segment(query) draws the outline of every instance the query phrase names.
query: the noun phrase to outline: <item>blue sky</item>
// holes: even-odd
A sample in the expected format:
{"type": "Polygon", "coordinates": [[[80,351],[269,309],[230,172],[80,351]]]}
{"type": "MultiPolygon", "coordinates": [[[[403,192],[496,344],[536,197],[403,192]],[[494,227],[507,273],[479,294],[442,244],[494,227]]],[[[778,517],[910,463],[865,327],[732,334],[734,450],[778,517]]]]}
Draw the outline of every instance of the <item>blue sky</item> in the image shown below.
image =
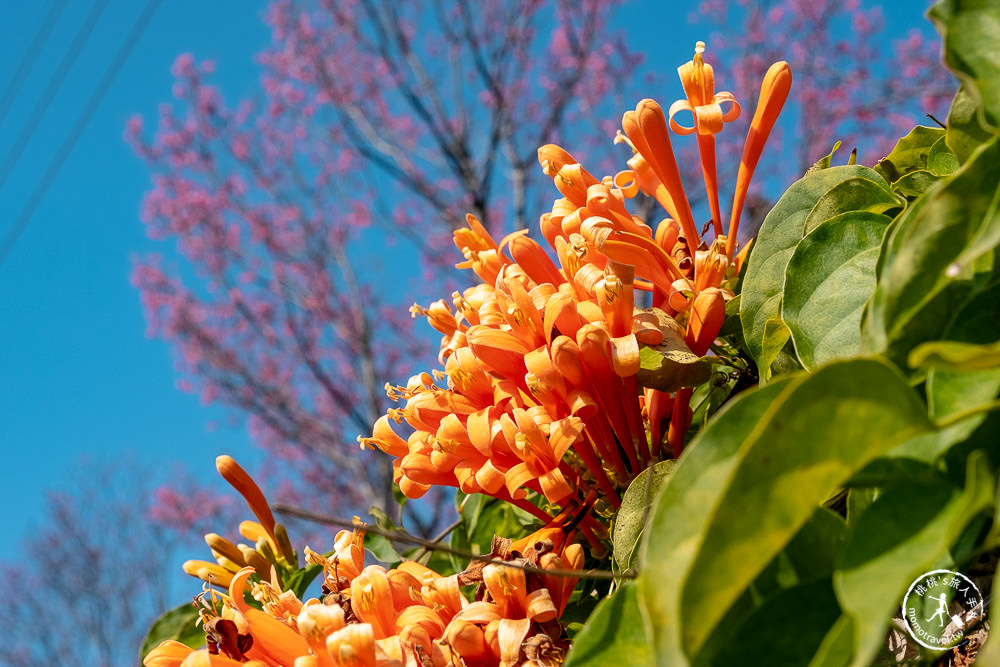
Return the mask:
{"type": "MultiPolygon", "coordinates": [[[[147,239],[138,215],[141,198],[149,183],[149,173],[121,138],[127,118],[138,111],[153,125],[158,104],[170,99],[170,64],[184,50],[217,61],[215,80],[228,100],[252,94],[258,77],[252,56],[269,42],[269,34],[260,17],[267,3],[262,0],[166,0],[159,10],[23,234],[0,268],[0,466],[6,482],[0,485],[0,518],[9,538],[0,542],[0,559],[16,558],[18,538],[40,520],[45,490],[67,484],[82,451],[110,458],[131,449],[158,466],[181,460],[202,476],[211,477],[215,455],[229,452],[246,459],[252,447],[242,425],[227,426],[223,409],[202,407],[196,397],[177,391],[169,350],[163,342],[147,339],[138,294],[129,284],[130,256],[165,249],[147,239]],[[209,421],[223,426],[209,431],[209,421]]],[[[0,237],[8,230],[145,3],[112,0],[0,196],[0,237]]],[[[619,19],[634,45],[647,53],[647,67],[670,73],[689,56],[696,35],[679,36],[691,4],[649,0],[629,3],[619,19]],[[684,16],[675,17],[664,7],[683,7],[684,16]]],[[[0,128],[0,160],[4,159],[92,3],[74,2],[68,6],[20,94],[0,128]]],[[[0,0],[0,90],[7,84],[50,3],[0,0]]],[[[883,3],[895,37],[922,23],[923,2],[897,0],[883,3]]],[[[679,93],[679,86],[669,92],[649,91],[655,98],[679,93]]]]}

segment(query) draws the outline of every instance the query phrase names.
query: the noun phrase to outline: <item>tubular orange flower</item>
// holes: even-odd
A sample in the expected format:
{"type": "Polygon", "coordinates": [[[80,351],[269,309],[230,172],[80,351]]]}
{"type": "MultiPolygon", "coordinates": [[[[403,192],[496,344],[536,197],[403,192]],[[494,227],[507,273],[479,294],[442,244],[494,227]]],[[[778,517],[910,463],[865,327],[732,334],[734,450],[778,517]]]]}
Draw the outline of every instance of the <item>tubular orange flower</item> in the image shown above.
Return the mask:
{"type": "MultiPolygon", "coordinates": [[[[389,398],[402,404],[376,423],[371,437],[361,443],[392,454],[395,478],[406,496],[417,498],[434,485],[451,485],[467,493],[485,493],[523,508],[545,522],[560,509],[580,506],[592,495],[617,508],[622,489],[653,460],[680,453],[690,422],[692,388],[681,380],[670,393],[639,385],[644,346],[659,346],[668,332],[681,353],[707,354],[718,334],[742,254],[733,256],[739,216],[752,173],[791,84],[787,66],[780,63],[770,71],[751,128],[737,182],[728,235],[723,234],[715,160],[714,136],[741,112],[731,93],[715,91],[715,71],[704,59],[704,44],[698,44],[694,58],[678,70],[686,95],[665,114],[657,102],[646,99],[624,114],[618,139],[633,148],[629,169],[599,180],[560,146],[546,145],[538,150],[539,163],[561,196],[540,220],[542,233],[554,256],[520,230],[497,243],[473,216],[454,236],[465,262],[483,282],[453,295],[451,308],[443,300],[414,313],[425,315],[443,336],[439,355],[447,382],[434,384],[426,373],[388,391],[389,398]],[[670,131],[697,137],[714,230],[711,244],[700,237],[671,144],[670,131]],[[656,198],[671,217],[652,223],[628,212],[628,200],[641,191],[656,198]],[[682,111],[692,112],[692,126],[681,126],[676,116],[682,111]],[[410,435],[396,434],[397,425],[406,425],[410,435]],[[645,301],[654,308],[645,313],[636,307],[645,301]]],[[[600,523],[589,516],[579,524],[585,539],[599,544],[600,523]]],[[[499,626],[485,629],[487,644],[495,645],[499,626]]]]}
{"type": "Polygon", "coordinates": [[[671,130],[680,135],[696,133],[703,174],[715,233],[718,238],[723,233],[721,214],[719,208],[715,142],[714,135],[722,131],[724,123],[733,121],[740,116],[740,106],[730,92],[715,93],[714,74],[712,66],[704,62],[705,43],[700,41],[696,43],[694,59],[677,69],[687,98],[674,102],[669,109],[669,122],[671,130]],[[673,118],[681,111],[692,112],[693,123],[691,127],[682,126],[673,118]],[[730,104],[729,109],[724,112],[721,105],[730,104]]]}

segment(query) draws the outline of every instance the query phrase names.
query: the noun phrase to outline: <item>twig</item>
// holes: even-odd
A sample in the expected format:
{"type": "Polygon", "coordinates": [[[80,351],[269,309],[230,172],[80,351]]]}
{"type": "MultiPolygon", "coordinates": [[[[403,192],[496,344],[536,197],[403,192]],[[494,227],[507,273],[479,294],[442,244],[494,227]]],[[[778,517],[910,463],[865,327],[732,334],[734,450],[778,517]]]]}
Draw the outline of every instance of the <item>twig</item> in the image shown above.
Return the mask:
{"type": "MultiPolygon", "coordinates": [[[[403,531],[386,530],[371,526],[366,526],[366,532],[384,537],[392,541],[416,545],[432,551],[438,551],[475,561],[501,565],[531,573],[561,577],[585,579],[606,580],[631,579],[638,575],[634,572],[629,572],[618,574],[612,571],[596,570],[547,569],[493,558],[491,554],[485,555],[478,555],[468,551],[453,548],[435,541],[417,537],[403,531]]],[[[358,528],[354,521],[327,516],[288,506],[276,504],[271,507],[277,513],[295,517],[316,523],[347,529],[358,528]]]]}
{"type": "MultiPolygon", "coordinates": [[[[434,544],[438,544],[462,523],[462,518],[459,518],[443,530],[435,537],[431,540],[434,544]]],[[[428,547],[424,546],[417,552],[413,556],[412,560],[419,561],[423,556],[431,551],[428,547]]]]}

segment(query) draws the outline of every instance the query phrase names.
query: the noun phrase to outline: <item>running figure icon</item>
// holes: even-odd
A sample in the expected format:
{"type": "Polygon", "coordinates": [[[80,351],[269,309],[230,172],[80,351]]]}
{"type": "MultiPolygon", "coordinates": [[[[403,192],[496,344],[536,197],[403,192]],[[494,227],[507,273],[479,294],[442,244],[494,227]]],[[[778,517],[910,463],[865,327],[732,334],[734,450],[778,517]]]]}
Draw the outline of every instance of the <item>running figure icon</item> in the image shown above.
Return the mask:
{"type": "Polygon", "coordinates": [[[939,626],[944,627],[945,623],[945,616],[948,611],[948,602],[945,593],[941,593],[940,597],[936,598],[933,596],[927,596],[938,601],[938,607],[934,614],[929,618],[925,619],[928,623],[935,618],[940,618],[939,626]]]}

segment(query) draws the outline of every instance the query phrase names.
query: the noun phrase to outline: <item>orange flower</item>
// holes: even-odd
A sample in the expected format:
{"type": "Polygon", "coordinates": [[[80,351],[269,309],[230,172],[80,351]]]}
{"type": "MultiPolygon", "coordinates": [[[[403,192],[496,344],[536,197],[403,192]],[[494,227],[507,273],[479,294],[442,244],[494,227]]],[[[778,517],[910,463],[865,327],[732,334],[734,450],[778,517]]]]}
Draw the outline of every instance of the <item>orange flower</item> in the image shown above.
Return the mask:
{"type": "MultiPolygon", "coordinates": [[[[562,196],[541,219],[541,231],[559,263],[537,242],[518,231],[497,243],[474,217],[467,217],[468,227],[455,232],[455,242],[466,260],[457,266],[472,269],[484,282],[453,296],[451,309],[443,299],[426,308],[413,307],[443,334],[439,359],[445,366],[443,374],[414,376],[404,387],[389,387],[389,397],[404,404],[387,416],[413,429],[408,438],[397,435],[388,419],[379,420],[371,437],[360,441],[394,455],[395,478],[406,495],[416,498],[434,485],[452,485],[468,493],[485,493],[513,503],[547,520],[538,503],[570,508],[595,492],[616,508],[621,489],[654,459],[679,454],[690,419],[690,387],[668,395],[638,386],[642,345],[657,345],[675,325],[694,354],[706,355],[719,331],[739,260],[734,260],[735,240],[748,183],[791,84],[787,64],[777,63],[768,74],[751,127],[737,181],[728,234],[724,235],[719,203],[714,136],[741,111],[731,92],[715,93],[715,72],[704,60],[704,44],[699,42],[693,59],[678,70],[687,98],[672,104],[669,115],[653,100],[644,100],[623,116],[621,140],[633,147],[630,169],[603,179],[596,178],[562,148],[551,144],[539,148],[539,162],[562,196]],[[681,135],[696,134],[716,239],[707,246],[700,237],[671,145],[670,130],[681,135]],[[629,212],[627,202],[641,191],[656,198],[671,217],[652,226],[629,212]],[[650,292],[656,312],[637,311],[635,290],[650,292]],[[674,116],[690,110],[694,124],[685,128],[674,116]]],[[[581,525],[584,535],[595,543],[600,526],[589,516],[581,525]]]]}

